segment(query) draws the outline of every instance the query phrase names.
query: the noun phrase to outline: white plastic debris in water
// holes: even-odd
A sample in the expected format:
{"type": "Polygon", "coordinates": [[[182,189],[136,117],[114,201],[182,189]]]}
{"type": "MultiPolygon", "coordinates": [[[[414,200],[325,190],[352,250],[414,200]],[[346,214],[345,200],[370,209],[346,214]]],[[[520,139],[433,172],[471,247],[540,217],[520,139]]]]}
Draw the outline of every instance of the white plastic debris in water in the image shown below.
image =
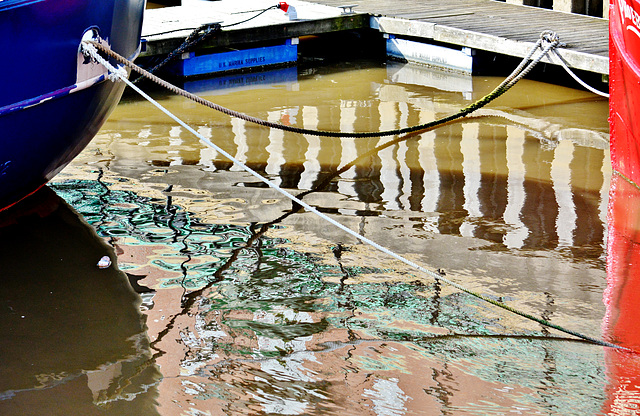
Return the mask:
{"type": "Polygon", "coordinates": [[[111,261],[109,256],[103,256],[99,261],[97,264],[97,265],[100,269],[104,269],[109,267],[111,265],[111,261]]]}

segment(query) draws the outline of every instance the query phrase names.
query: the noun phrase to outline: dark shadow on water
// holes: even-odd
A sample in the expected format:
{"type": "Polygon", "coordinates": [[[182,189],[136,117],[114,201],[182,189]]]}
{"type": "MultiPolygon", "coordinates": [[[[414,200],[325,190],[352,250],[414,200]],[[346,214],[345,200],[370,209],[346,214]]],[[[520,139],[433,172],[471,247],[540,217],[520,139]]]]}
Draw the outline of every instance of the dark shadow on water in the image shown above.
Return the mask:
{"type": "Polygon", "coordinates": [[[133,290],[125,274],[116,268],[114,252],[81,217],[49,188],[44,189],[0,218],[0,263],[2,267],[0,289],[0,415],[73,415],[154,415],[155,387],[159,374],[150,359],[144,321],[139,309],[140,299],[133,290]],[[96,265],[103,256],[108,256],[114,264],[102,269],[96,265]]]}

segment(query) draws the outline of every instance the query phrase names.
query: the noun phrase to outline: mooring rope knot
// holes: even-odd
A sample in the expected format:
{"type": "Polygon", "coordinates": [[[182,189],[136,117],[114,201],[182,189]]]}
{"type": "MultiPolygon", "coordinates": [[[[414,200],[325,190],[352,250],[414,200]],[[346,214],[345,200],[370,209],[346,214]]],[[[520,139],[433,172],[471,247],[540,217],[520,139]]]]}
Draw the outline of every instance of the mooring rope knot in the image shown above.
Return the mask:
{"type": "Polygon", "coordinates": [[[552,54],[549,56],[549,60],[552,62],[551,56],[555,56],[565,71],[579,84],[588,91],[605,98],[609,98],[610,94],[597,90],[589,85],[581,79],[570,69],[565,60],[558,51],[558,47],[567,47],[566,43],[560,42],[559,36],[554,32],[549,30],[541,33],[540,40],[545,43],[555,45],[551,50],[552,54]]]}
{"type": "MultiPolygon", "coordinates": [[[[438,272],[430,270],[390,250],[350,229],[267,179],[218,146],[202,135],[139,88],[98,53],[98,49],[136,71],[174,92],[178,93],[199,103],[231,115],[239,114],[240,118],[251,121],[257,120],[258,124],[263,124],[261,120],[232,111],[203,99],[179,88],[149,73],[116,53],[109,48],[95,41],[83,41],[82,46],[83,53],[103,65],[111,72],[115,74],[130,87],[204,143],[265,184],[300,206],[360,241],[413,268],[439,282],[444,283],[474,297],[542,325],[574,336],[578,338],[598,345],[635,353],[636,351],[565,328],[540,317],[535,316],[465,287],[447,278],[438,272]]],[[[551,50],[557,47],[559,41],[550,36],[551,41],[546,46],[542,47],[543,37],[538,41],[530,53],[521,63],[515,71],[488,95],[457,113],[453,115],[422,126],[419,130],[440,125],[462,117],[480,108],[503,93],[525,76],[527,72],[551,50]],[[534,60],[530,59],[538,48],[542,48],[541,52],[534,60]]],[[[326,133],[313,130],[299,129],[312,134],[326,133]]],[[[264,123],[272,128],[271,123],[264,123]]]]}
{"type": "Polygon", "coordinates": [[[546,30],[541,33],[540,38],[543,41],[552,44],[554,44],[559,47],[563,47],[567,45],[561,42],[560,41],[559,35],[555,32],[550,30],[546,30]]]}
{"type": "Polygon", "coordinates": [[[120,67],[116,68],[116,72],[109,72],[109,74],[107,77],[110,81],[114,82],[118,81],[124,77],[128,77],[128,72],[125,67],[120,67]]]}

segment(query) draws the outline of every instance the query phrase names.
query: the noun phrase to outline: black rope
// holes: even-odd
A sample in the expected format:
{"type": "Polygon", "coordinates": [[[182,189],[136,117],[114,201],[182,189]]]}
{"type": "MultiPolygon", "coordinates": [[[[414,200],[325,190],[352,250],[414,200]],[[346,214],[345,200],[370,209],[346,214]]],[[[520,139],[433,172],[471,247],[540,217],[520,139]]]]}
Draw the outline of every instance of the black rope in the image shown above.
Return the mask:
{"type": "MultiPolygon", "coordinates": [[[[180,46],[173,51],[161,62],[148,70],[150,74],[154,73],[178,56],[182,55],[188,49],[194,46],[213,34],[221,30],[220,24],[216,23],[208,23],[201,26],[192,31],[192,32],[183,42],[180,46]]],[[[132,82],[136,83],[145,78],[142,74],[132,82]]]]}
{"type": "MultiPolygon", "coordinates": [[[[203,41],[207,38],[225,28],[235,26],[247,22],[256,18],[270,10],[281,8],[279,5],[274,5],[261,11],[255,15],[245,20],[225,25],[221,25],[220,23],[206,23],[196,28],[188,35],[180,46],[170,53],[167,56],[163,61],[148,70],[152,74],[159,70],[174,59],[203,41]]],[[[147,36],[155,36],[189,29],[177,29],[175,30],[167,31],[154,34],[147,36]]],[[[141,75],[132,82],[137,83],[145,77],[141,75]]]]}
{"type": "Polygon", "coordinates": [[[207,100],[178,87],[158,77],[147,71],[113,51],[109,48],[96,42],[89,42],[108,55],[166,89],[200,104],[225,114],[262,126],[300,134],[313,135],[323,137],[337,137],[362,138],[381,137],[411,133],[432,128],[463,117],[485,106],[506,92],[528,73],[545,56],[560,43],[557,36],[553,32],[545,31],[530,52],[510,75],[490,93],[456,113],[431,122],[409,127],[378,132],[348,132],[315,130],[275,123],[232,110],[207,100]],[[536,58],[531,60],[532,56],[540,48],[541,52],[536,58]]]}
{"type": "Polygon", "coordinates": [[[223,28],[230,27],[244,23],[245,23],[256,18],[270,10],[276,9],[280,9],[280,5],[275,5],[261,11],[257,14],[245,20],[238,22],[220,26],[223,28]]]}

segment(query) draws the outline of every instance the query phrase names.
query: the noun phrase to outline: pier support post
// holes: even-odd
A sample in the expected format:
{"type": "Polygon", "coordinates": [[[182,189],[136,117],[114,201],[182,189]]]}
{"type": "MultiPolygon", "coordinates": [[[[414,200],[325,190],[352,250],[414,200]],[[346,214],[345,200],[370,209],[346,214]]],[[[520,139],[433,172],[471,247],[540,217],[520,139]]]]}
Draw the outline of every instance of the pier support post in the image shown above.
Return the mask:
{"type": "MultiPolygon", "coordinates": [[[[603,4],[603,0],[553,0],[553,10],[565,12],[581,14],[598,17],[603,17],[604,13],[603,4]]],[[[607,8],[608,10],[608,3],[607,8]]]]}
{"type": "Polygon", "coordinates": [[[507,3],[521,5],[550,9],[563,12],[581,14],[597,17],[601,17],[608,18],[609,0],[502,0],[507,3]]]}
{"type": "Polygon", "coordinates": [[[537,7],[541,8],[552,9],[554,4],[554,0],[523,0],[523,4],[529,6],[537,7]]]}

